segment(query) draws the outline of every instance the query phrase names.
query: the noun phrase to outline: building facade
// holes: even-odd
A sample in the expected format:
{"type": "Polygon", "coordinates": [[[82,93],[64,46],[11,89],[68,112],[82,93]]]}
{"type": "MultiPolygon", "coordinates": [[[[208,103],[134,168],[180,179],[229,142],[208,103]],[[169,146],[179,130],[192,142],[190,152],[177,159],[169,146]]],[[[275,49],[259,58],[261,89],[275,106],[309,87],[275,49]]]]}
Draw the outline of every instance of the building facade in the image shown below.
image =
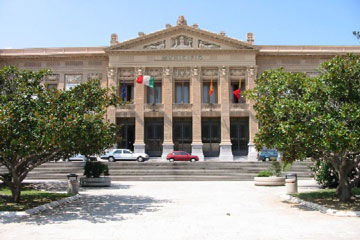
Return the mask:
{"type": "Polygon", "coordinates": [[[108,109],[106,119],[121,126],[121,140],[117,147],[132,149],[136,152],[145,152],[150,155],[164,158],[171,150],[183,150],[199,156],[202,161],[208,157],[219,157],[219,160],[230,161],[242,156],[253,160],[257,154],[253,142],[258,126],[252,102],[242,96],[238,100],[232,92],[239,88],[243,91],[254,87],[256,77],[267,69],[282,67],[289,71],[298,72],[305,72],[311,76],[316,75],[320,63],[337,55],[353,52],[359,54],[360,46],[284,46],[254,45],[254,35],[248,32],[246,42],[228,37],[223,31],[218,34],[200,29],[196,23],[189,27],[184,17],[180,16],[175,26],[167,24],[165,29],[148,34],[140,32],[138,37],[120,43],[116,34],[111,34],[110,47],[15,49],[0,50],[0,66],[12,65],[29,70],[50,69],[54,72],[46,81],[47,86],[65,90],[91,79],[100,79],[102,87],[114,87],[118,93],[128,104],[108,109]],[[155,78],[154,89],[141,84],[136,84],[136,78],[140,75],[149,75],[155,78]],[[209,94],[210,87],[214,92],[209,94]]]}

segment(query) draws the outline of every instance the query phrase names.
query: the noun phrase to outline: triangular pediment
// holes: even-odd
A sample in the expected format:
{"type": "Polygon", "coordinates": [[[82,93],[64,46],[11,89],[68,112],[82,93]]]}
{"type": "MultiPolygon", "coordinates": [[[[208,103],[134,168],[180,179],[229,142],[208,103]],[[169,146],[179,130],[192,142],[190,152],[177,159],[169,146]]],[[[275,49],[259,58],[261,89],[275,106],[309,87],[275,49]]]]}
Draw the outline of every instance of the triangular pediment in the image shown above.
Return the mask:
{"type": "Polygon", "coordinates": [[[246,42],[231,38],[224,35],[202,30],[195,27],[184,25],[179,25],[177,26],[171,27],[155,32],[122,42],[109,47],[106,51],[129,50],[141,50],[145,51],[150,50],[154,51],[159,50],[168,50],[205,49],[233,49],[256,50],[258,47],[246,42]]]}

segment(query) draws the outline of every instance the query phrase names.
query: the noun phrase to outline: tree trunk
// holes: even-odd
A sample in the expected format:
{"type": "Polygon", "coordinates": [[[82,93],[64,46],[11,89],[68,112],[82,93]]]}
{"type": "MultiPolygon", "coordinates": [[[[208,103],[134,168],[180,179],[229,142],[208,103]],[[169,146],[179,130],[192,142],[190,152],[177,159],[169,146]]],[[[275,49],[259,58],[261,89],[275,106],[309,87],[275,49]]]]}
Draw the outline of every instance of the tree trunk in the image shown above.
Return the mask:
{"type": "Polygon", "coordinates": [[[13,201],[13,202],[18,203],[20,202],[21,190],[21,183],[20,183],[16,185],[14,184],[11,188],[12,195],[13,201]]]}
{"type": "Polygon", "coordinates": [[[350,165],[347,161],[347,159],[343,159],[341,160],[341,164],[339,167],[339,172],[338,170],[339,176],[339,184],[336,190],[336,194],[339,198],[341,202],[348,202],[351,200],[352,192],[351,194],[352,187],[349,181],[348,180],[348,175],[351,170],[352,169],[350,165]]]}
{"type": "Polygon", "coordinates": [[[18,175],[14,169],[11,173],[11,181],[9,186],[11,190],[12,194],[12,198],[13,202],[18,203],[20,202],[21,194],[21,189],[22,181],[20,180],[18,175]]]}

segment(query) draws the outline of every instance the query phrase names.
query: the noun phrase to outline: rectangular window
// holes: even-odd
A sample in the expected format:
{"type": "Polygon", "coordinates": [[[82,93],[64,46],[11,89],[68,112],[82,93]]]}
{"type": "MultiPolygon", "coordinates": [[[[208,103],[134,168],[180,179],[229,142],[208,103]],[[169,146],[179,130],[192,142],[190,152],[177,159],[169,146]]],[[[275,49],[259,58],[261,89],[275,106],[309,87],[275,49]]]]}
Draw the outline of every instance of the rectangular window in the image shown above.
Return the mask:
{"type": "Polygon", "coordinates": [[[47,84],[47,89],[51,90],[49,89],[55,89],[56,90],[57,88],[57,84],[47,84]]]}
{"type": "Polygon", "coordinates": [[[175,84],[175,95],[176,103],[179,104],[188,104],[189,102],[189,82],[179,82],[175,84]]]}
{"type": "Polygon", "coordinates": [[[203,83],[203,103],[217,103],[217,82],[213,81],[213,92],[211,96],[209,95],[210,87],[211,83],[209,82],[203,83]]]}
{"type": "Polygon", "coordinates": [[[128,102],[132,102],[134,98],[134,84],[130,83],[121,83],[118,90],[119,91],[119,95],[123,100],[128,102]]]}
{"type": "Polygon", "coordinates": [[[154,86],[154,88],[147,87],[145,86],[147,89],[147,103],[152,104],[161,104],[162,102],[162,92],[161,83],[155,83],[154,86]]]}
{"type": "Polygon", "coordinates": [[[65,77],[65,90],[68,90],[80,84],[81,84],[82,80],[82,75],[80,74],[66,74],[65,77]]]}
{"type": "Polygon", "coordinates": [[[240,91],[241,89],[240,97],[240,101],[233,93],[233,91],[237,90],[239,87],[239,83],[237,82],[238,83],[233,83],[231,84],[230,99],[232,103],[246,103],[246,100],[243,94],[242,94],[245,90],[245,82],[242,81],[241,84],[241,86],[240,91]]]}

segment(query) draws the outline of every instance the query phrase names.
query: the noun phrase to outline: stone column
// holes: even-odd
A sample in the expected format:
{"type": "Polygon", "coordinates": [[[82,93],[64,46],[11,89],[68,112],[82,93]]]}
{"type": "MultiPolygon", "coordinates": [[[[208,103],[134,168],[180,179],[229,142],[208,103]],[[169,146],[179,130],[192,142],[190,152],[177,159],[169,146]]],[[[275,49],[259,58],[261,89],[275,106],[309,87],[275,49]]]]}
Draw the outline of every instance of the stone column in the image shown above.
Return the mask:
{"type": "Polygon", "coordinates": [[[163,95],[162,101],[164,105],[164,138],[162,156],[162,160],[166,160],[166,155],[172,151],[173,151],[174,146],[173,141],[173,127],[172,115],[173,93],[173,89],[172,76],[170,68],[164,68],[163,71],[163,76],[162,97],[163,95]]]}
{"type": "Polygon", "coordinates": [[[137,153],[145,153],[144,132],[144,127],[145,123],[144,118],[144,84],[138,84],[136,83],[136,79],[138,76],[143,74],[143,69],[139,68],[135,70],[134,89],[134,95],[135,117],[135,135],[134,152],[137,153]]]}
{"type": "MultiPolygon", "coordinates": [[[[115,68],[108,68],[108,76],[107,87],[110,88],[115,87],[116,90],[117,85],[116,81],[117,69],[115,68]]],[[[108,106],[107,112],[106,119],[112,123],[116,124],[116,107],[112,106],[110,106],[109,108],[108,106]]]]}
{"type": "Polygon", "coordinates": [[[220,150],[219,161],[233,161],[233,156],[231,146],[232,146],[230,138],[230,98],[229,100],[230,92],[230,84],[229,77],[227,73],[227,69],[224,65],[219,71],[219,92],[221,103],[221,137],[220,150]]]}
{"type": "Polygon", "coordinates": [[[199,157],[199,161],[204,161],[203,148],[203,146],[201,136],[201,107],[202,103],[201,98],[201,80],[199,74],[199,70],[196,66],[194,67],[193,67],[191,71],[191,75],[192,89],[191,88],[192,96],[192,122],[193,140],[191,145],[192,147],[192,155],[196,155],[199,157]]]}
{"type": "MultiPolygon", "coordinates": [[[[253,107],[254,103],[253,101],[249,101],[249,134],[248,155],[248,160],[251,160],[256,161],[257,153],[258,153],[255,148],[254,141],[255,134],[258,132],[258,123],[256,117],[255,118],[256,113],[253,107]]],[[[247,69],[247,76],[248,88],[251,89],[255,87],[256,72],[256,68],[254,67],[250,67],[248,68],[247,69]]]]}

